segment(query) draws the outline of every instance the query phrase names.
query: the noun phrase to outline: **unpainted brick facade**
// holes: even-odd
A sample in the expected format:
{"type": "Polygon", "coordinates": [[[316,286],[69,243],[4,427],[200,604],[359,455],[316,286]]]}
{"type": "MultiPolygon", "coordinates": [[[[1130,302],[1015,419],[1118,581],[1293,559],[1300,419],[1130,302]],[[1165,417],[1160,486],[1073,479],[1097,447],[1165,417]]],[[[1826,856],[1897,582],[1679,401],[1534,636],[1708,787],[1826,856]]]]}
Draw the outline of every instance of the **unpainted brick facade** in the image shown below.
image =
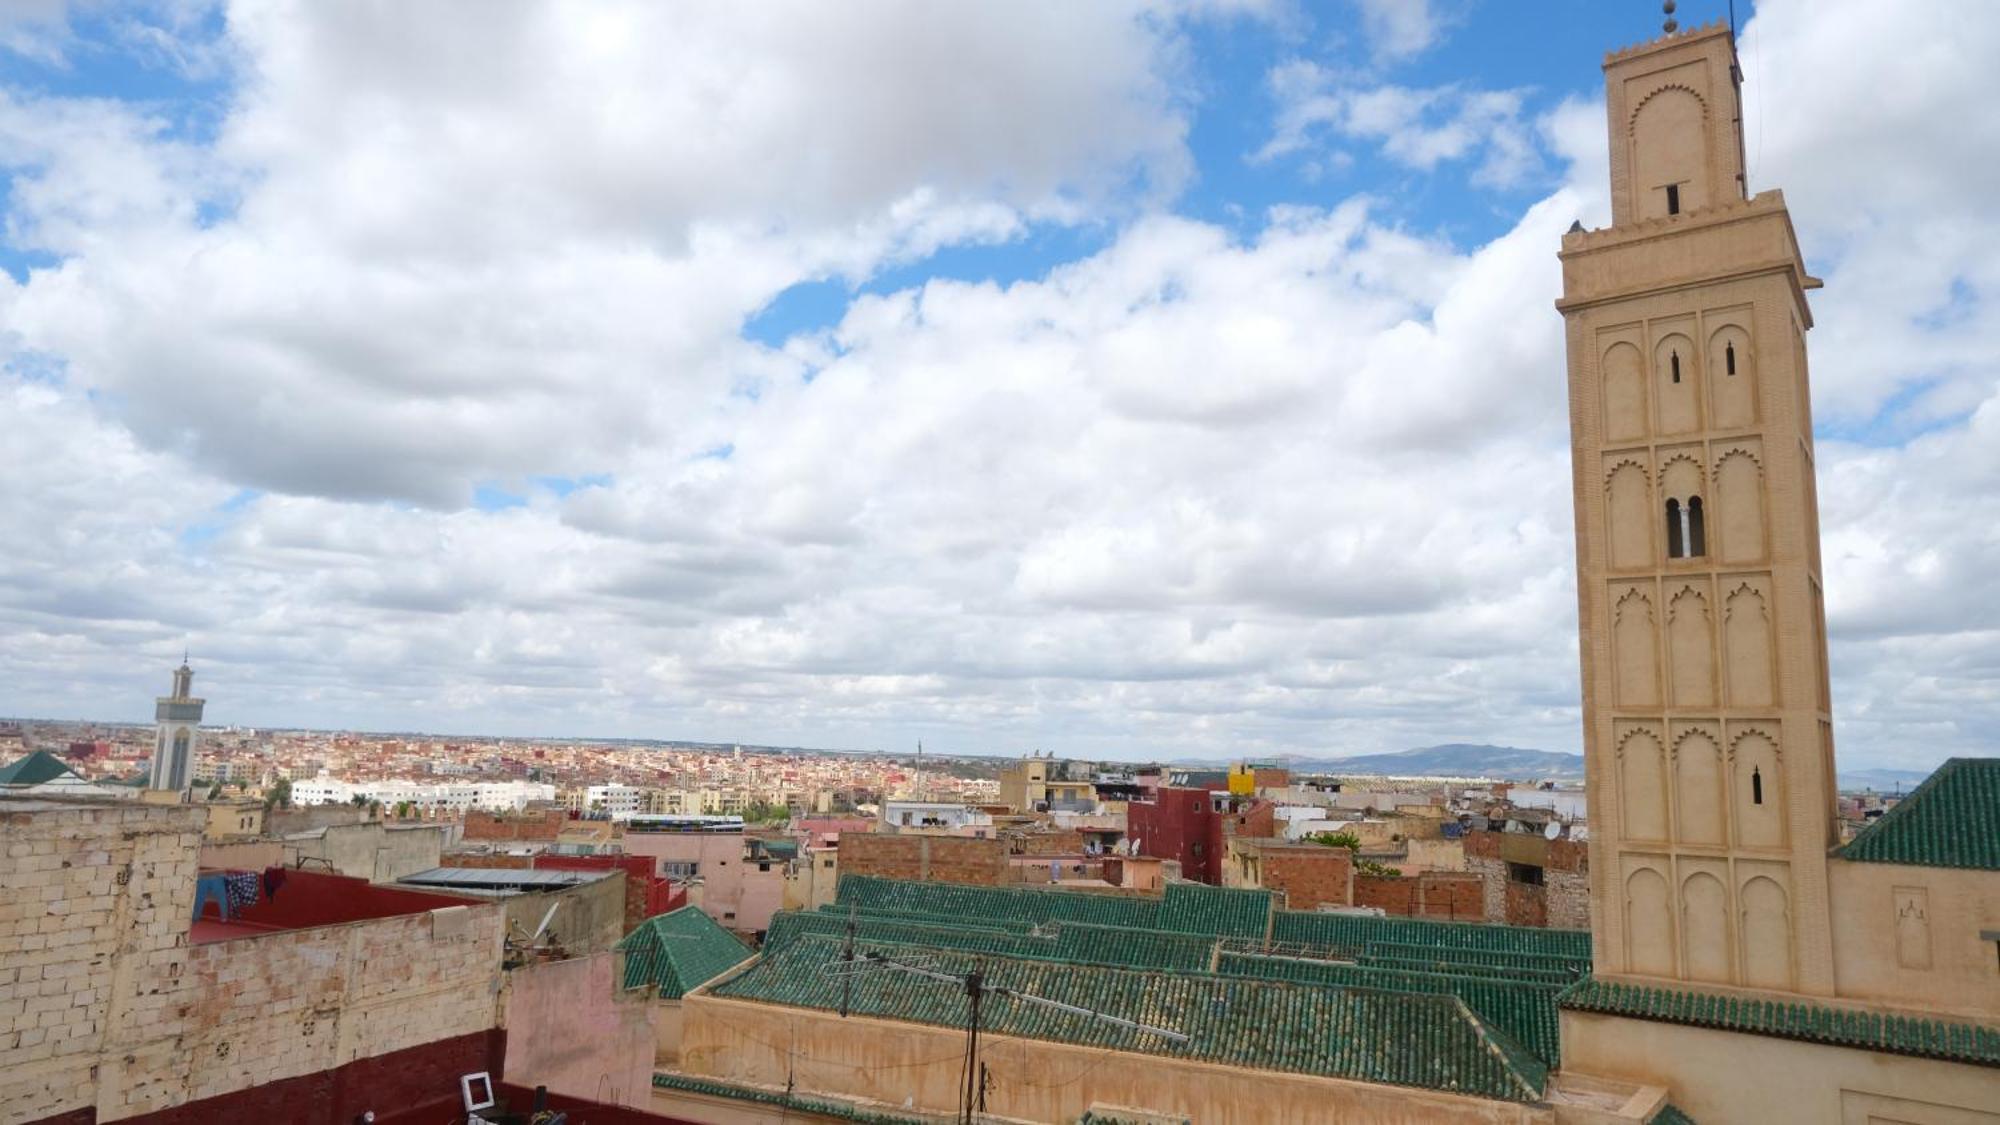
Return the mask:
{"type": "Polygon", "coordinates": [[[865,833],[842,833],[838,855],[839,871],[844,874],[864,874],[898,879],[996,885],[1008,882],[1008,844],[1004,839],[865,833]]]}
{"type": "Polygon", "coordinates": [[[1446,920],[1475,921],[1484,918],[1483,883],[1471,873],[1446,872],[1429,872],[1412,876],[1355,875],[1353,905],[1378,908],[1391,915],[1432,918],[1446,920]]]}

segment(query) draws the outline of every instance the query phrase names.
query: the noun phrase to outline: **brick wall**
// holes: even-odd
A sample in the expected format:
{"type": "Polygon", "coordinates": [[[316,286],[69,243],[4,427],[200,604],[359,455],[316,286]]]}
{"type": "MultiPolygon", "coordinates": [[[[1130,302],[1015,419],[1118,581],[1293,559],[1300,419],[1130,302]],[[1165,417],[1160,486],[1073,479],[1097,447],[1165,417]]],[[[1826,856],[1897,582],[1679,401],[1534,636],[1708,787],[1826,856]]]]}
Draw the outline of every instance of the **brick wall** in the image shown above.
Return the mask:
{"type": "Polygon", "coordinates": [[[1542,886],[1510,881],[1507,863],[1500,858],[1501,834],[1479,829],[1465,834],[1466,870],[1481,881],[1482,915],[1485,921],[1569,929],[1589,929],[1590,916],[1587,845],[1567,838],[1547,841],[1542,886]]]}
{"type": "Polygon", "coordinates": [[[996,885],[1008,882],[1008,846],[1004,840],[915,835],[843,834],[838,852],[840,873],[874,875],[888,878],[996,885]]]}
{"type": "Polygon", "coordinates": [[[1081,832],[1071,829],[1024,833],[1016,838],[1019,842],[1019,854],[1030,855],[1075,855],[1083,853],[1084,840],[1081,832]]]}
{"type": "Polygon", "coordinates": [[[1544,886],[1507,880],[1504,889],[1503,915],[1500,920],[1510,925],[1540,927],[1547,927],[1547,906],[1544,886]]]}
{"type": "Polygon", "coordinates": [[[188,940],[203,812],[199,807],[0,802],[0,1112],[0,1125],[82,1112],[104,1122],[131,1117],[444,1039],[480,1035],[493,1027],[499,955],[499,907],[486,902],[455,906],[436,924],[432,912],[189,946],[188,940]]]}
{"type": "Polygon", "coordinates": [[[1352,900],[1352,855],[1346,848],[1311,847],[1300,848],[1265,849],[1260,863],[1262,886],[1285,893],[1288,909],[1311,910],[1323,905],[1348,905],[1352,900]]]}
{"type": "Polygon", "coordinates": [[[468,840],[518,840],[555,841],[566,819],[566,814],[559,810],[544,810],[540,812],[503,815],[470,809],[465,815],[462,838],[468,840]]]}
{"type": "Polygon", "coordinates": [[[1552,928],[1588,930],[1591,923],[1589,878],[1587,868],[1570,871],[1548,870],[1545,875],[1547,900],[1547,924],[1552,928]]]}
{"type": "Polygon", "coordinates": [[[1479,878],[1469,873],[1433,872],[1414,876],[1395,877],[1355,875],[1353,905],[1379,908],[1392,915],[1464,920],[1478,920],[1484,917],[1483,886],[1479,878]]]}

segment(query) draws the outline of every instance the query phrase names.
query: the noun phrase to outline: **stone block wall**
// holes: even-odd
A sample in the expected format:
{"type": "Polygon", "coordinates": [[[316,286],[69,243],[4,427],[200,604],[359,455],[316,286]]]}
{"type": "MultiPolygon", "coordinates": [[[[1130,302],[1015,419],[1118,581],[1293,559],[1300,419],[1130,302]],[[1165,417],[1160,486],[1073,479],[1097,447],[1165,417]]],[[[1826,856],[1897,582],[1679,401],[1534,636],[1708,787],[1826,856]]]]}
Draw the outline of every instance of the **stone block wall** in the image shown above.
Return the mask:
{"type": "Polygon", "coordinates": [[[499,907],[491,902],[197,945],[188,945],[203,812],[199,807],[0,801],[0,1112],[0,1125],[17,1125],[67,1113],[112,1122],[455,1037],[477,1039],[494,1026],[499,957],[499,907]]]}

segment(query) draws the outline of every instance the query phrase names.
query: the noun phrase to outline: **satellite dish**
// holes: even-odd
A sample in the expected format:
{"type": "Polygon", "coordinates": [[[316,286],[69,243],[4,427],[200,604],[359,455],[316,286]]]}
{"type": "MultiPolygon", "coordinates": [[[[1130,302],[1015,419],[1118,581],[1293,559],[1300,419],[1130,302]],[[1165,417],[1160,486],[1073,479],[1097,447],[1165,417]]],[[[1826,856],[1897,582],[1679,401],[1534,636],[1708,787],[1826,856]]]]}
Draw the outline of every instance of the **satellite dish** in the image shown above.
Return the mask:
{"type": "Polygon", "coordinates": [[[1551,822],[1546,827],[1544,833],[1545,838],[1552,840],[1558,839],[1561,834],[1561,827],[1559,823],[1551,822]]]}

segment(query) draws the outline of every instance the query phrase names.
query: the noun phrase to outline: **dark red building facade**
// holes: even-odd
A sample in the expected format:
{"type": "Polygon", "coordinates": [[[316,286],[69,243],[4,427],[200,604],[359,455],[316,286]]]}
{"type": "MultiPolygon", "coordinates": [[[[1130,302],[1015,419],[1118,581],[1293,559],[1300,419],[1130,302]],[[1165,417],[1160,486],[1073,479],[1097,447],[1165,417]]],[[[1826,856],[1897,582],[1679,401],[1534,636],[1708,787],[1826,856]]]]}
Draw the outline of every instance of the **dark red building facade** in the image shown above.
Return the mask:
{"type": "Polygon", "coordinates": [[[1162,786],[1152,802],[1135,802],[1127,805],[1127,837],[1138,840],[1139,854],[1179,862],[1184,879],[1219,886],[1229,836],[1269,837],[1275,833],[1275,814],[1272,804],[1252,798],[1234,796],[1215,789],[1162,786]]]}

